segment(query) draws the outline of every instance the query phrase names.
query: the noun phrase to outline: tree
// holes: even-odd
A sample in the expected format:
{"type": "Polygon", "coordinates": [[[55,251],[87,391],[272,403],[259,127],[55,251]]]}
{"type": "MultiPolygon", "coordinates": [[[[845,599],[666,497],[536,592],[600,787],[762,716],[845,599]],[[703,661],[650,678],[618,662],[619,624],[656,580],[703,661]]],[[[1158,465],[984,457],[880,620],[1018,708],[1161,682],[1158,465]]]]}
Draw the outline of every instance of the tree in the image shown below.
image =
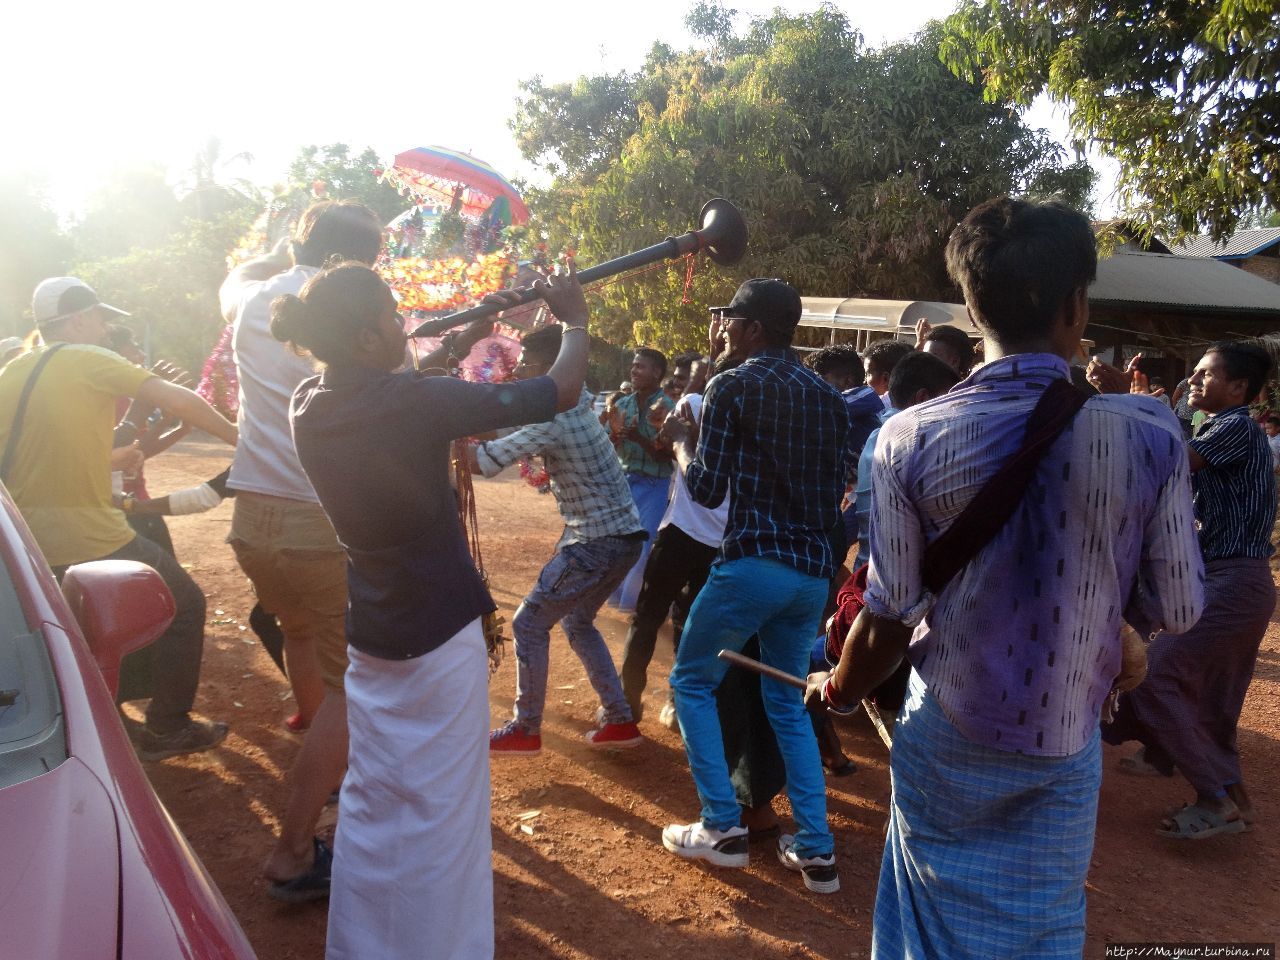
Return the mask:
{"type": "Polygon", "coordinates": [[[211,136],[193,158],[189,187],[182,201],[184,210],[199,220],[211,220],[235,210],[261,206],[263,201],[259,189],[245,178],[236,178],[228,182],[223,182],[222,175],[227,168],[238,161],[251,163],[254,157],[246,152],[241,152],[223,160],[221,140],[211,136]]]}
{"type": "Polygon", "coordinates": [[[123,256],[135,248],[154,247],[163,244],[180,229],[186,216],[181,204],[162,170],[153,166],[109,171],[102,185],[91,198],[84,215],[71,229],[78,260],[93,260],[123,256]]]}
{"type": "Polygon", "coordinates": [[[313,185],[320,185],[318,192],[331,199],[351,199],[359,201],[371,208],[385,223],[411,205],[396,189],[378,179],[382,166],[375,151],[371,147],[353,156],[348,145],[339,143],[320,147],[313,145],[300,149],[289,169],[291,189],[301,189],[309,193],[313,191],[313,185]]]}
{"type": "Polygon", "coordinates": [[[912,40],[871,50],[843,16],[828,4],[799,17],[777,12],[735,32],[732,11],[703,2],[690,17],[700,43],[684,53],[656,43],[641,70],[546,87],[537,78],[524,84],[513,127],[524,155],[554,175],[549,189],[530,193],[537,226],[548,233],[552,247],[575,246],[580,264],[594,263],[687,230],[703,200],[722,195],[741,207],[752,234],[746,262],[727,271],[708,266],[688,304],[681,304],[682,270],[655,270],[640,280],[607,286],[596,314],[596,331],[617,342],[651,342],[667,348],[698,347],[708,302],[726,302],[740,277],[755,275],[784,276],[808,295],[927,299],[955,295],[944,275],[941,252],[951,227],[975,203],[1001,193],[1057,193],[1082,206],[1093,179],[1086,165],[1065,163],[1061,148],[1003,108],[983,101],[981,86],[954,77],[938,59],[939,30],[934,26],[912,40]]]}
{"type": "Polygon", "coordinates": [[[1218,239],[1231,232],[1241,217],[1260,206],[1280,207],[1280,12],[1271,0],[968,0],[947,22],[941,56],[961,77],[983,80],[990,101],[1026,106],[1042,91],[1069,107],[1072,133],[1120,162],[1122,197],[1148,225],[1179,236],[1205,228],[1218,239]]]}
{"type": "Polygon", "coordinates": [[[49,204],[42,181],[31,175],[10,174],[0,178],[0,336],[24,335],[31,330],[30,307],[33,290],[43,278],[64,274],[71,252],[71,244],[59,226],[57,217],[49,204]]]}
{"type": "Polygon", "coordinates": [[[218,290],[227,272],[226,257],[254,214],[251,207],[203,220],[192,218],[183,221],[179,228],[154,246],[136,247],[122,255],[83,261],[73,267],[75,274],[93,286],[103,300],[129,311],[140,334],[144,325],[153,331],[152,355],[175,360],[197,376],[223,327],[218,302],[218,290]]]}

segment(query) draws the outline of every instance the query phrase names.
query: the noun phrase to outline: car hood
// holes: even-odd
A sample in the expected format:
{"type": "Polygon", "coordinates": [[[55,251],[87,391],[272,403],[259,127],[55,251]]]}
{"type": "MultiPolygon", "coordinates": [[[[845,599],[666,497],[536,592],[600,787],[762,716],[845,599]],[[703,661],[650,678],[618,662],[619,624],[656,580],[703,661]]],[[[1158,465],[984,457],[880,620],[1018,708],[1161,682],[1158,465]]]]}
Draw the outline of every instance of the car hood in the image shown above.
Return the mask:
{"type": "Polygon", "coordinates": [[[0,867],[0,921],[6,957],[76,957],[80,960],[115,960],[118,955],[120,888],[120,866],[117,821],[109,793],[84,763],[73,757],[49,772],[0,791],[0,850],[5,851],[0,867]]]}

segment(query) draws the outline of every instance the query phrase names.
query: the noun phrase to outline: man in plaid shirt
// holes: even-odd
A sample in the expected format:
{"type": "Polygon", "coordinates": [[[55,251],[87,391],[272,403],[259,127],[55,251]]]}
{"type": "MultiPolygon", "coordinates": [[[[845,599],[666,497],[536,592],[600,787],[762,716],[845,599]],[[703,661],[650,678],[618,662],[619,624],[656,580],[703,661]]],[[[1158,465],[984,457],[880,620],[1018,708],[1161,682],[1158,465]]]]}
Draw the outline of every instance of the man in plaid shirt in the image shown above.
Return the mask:
{"type": "MultiPolygon", "coordinates": [[[[605,641],[593,623],[598,610],[638,559],[646,538],[627,482],[608,435],[593,410],[592,395],[584,388],[578,405],[547,423],[528,425],[503,438],[482,443],[474,451],[473,470],[489,478],[523,458],[541,454],[565,527],[557,549],[515,614],[512,626],[515,639],[517,695],[513,719],[490,734],[490,756],[531,756],[541,752],[540,727],[545,699],[551,628],[559,621],[602,703],[598,726],[587,734],[588,743],[601,748],[637,746],[642,740],[605,641]]],[[[562,329],[557,324],[526,335],[514,377],[525,379],[545,374],[558,354],[562,329]]]]}
{"type": "MultiPolygon", "coordinates": [[[[782,280],[754,279],[742,284],[728,307],[713,309],[712,355],[724,351],[742,364],[713,378],[706,391],[695,458],[690,453],[693,429],[675,447],[693,501],[714,507],[727,493],[732,507],[724,539],[708,581],[692,607],[671,675],[676,711],[702,807],[700,822],[670,826],[663,832],[663,846],[679,856],[725,866],[747,866],[748,839],[727,767],[714,695],[727,667],[716,655],[723,647],[739,651],[753,634],[758,635],[763,661],[794,675],[805,675],[828,588],[839,562],[829,537],[840,525],[839,506],[844,489],[850,416],[841,394],[802,364],[790,345],[802,310],[799,294],[782,280]]],[[[832,835],[827,826],[824,776],[813,728],[798,691],[764,677],[760,691],[786,767],[788,793],[799,831],[780,837],[776,854],[786,867],[802,874],[807,889],[831,894],[839,889],[832,835]]]]}

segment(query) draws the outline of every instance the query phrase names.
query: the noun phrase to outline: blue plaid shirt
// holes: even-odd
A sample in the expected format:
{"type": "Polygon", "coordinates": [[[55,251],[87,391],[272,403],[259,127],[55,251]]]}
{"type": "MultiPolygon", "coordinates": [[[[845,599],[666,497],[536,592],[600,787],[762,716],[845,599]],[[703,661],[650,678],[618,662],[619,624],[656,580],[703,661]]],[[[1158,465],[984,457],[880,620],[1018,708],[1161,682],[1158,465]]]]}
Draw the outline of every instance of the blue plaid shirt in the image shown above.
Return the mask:
{"type": "Polygon", "coordinates": [[[839,523],[839,507],[845,487],[847,439],[851,421],[842,395],[798,361],[798,356],[789,349],[764,349],[737,367],[713,378],[706,391],[696,458],[684,478],[693,501],[713,508],[730,494],[730,516],[719,558],[729,560],[752,556],[774,558],[810,576],[832,578],[841,558],[835,557],[829,536],[839,523]]]}

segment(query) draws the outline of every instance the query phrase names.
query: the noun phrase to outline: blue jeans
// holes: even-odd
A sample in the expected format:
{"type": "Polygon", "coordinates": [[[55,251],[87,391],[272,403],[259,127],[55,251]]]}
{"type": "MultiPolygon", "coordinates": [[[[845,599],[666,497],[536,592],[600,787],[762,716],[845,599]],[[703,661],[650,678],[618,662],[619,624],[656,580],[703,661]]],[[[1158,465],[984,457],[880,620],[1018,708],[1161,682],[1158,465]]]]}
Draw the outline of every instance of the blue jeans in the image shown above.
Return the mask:
{"type": "Polygon", "coordinates": [[[560,622],[572,648],[587,671],[587,675],[604,708],[606,723],[625,723],[633,719],[608,647],[594,624],[594,616],[640,555],[642,541],[615,536],[561,546],[543,569],[536,584],[515,613],[512,625],[515,642],[517,698],[515,704],[515,719],[527,732],[539,732],[545,701],[551,628],[560,622]]]}
{"type": "Polygon", "coordinates": [[[633,566],[609,599],[610,604],[625,613],[634,613],[644,577],[644,571],[648,556],[667,506],[671,482],[671,477],[659,478],[629,472],[626,476],[642,526],[649,538],[642,546],[642,550],[633,566]]]}
{"type": "MultiPolygon", "coordinates": [[[[808,673],[810,651],[828,592],[828,580],[806,575],[779,561],[760,557],[749,557],[715,564],[691,610],[670,677],[677,714],[695,784],[702,804],[701,819],[707,827],[722,830],[740,823],[740,811],[728,771],[714,694],[729,666],[716,655],[722,649],[740,651],[751,634],[758,634],[763,662],[800,677],[808,673]]],[[[766,677],[761,682],[762,698],[786,768],[787,789],[797,827],[796,851],[804,857],[830,854],[835,843],[826,820],[826,788],[817,742],[800,691],[766,677]]]]}

